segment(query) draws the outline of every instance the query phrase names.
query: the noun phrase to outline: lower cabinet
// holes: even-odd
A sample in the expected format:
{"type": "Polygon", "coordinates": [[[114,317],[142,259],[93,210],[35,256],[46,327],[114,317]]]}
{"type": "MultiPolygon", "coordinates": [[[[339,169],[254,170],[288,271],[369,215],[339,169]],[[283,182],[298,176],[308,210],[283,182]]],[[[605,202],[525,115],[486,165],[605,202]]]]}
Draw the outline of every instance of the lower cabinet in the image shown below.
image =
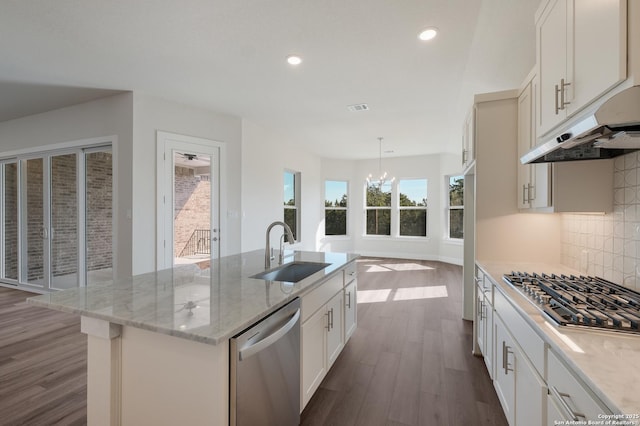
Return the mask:
{"type": "Polygon", "coordinates": [[[342,275],[335,276],[302,297],[301,352],[301,411],[313,395],[343,349],[346,342],[356,329],[357,323],[357,283],[355,265],[348,265],[342,275]]]}
{"type": "Polygon", "coordinates": [[[611,411],[585,386],[581,383],[556,355],[552,350],[548,350],[548,379],[549,393],[547,397],[547,424],[569,424],[568,421],[600,421],[603,414],[611,414],[611,411]]]}
{"type": "Polygon", "coordinates": [[[344,289],[344,319],[345,343],[351,336],[356,329],[357,321],[357,280],[353,280],[344,289]]]}
{"type": "Polygon", "coordinates": [[[545,409],[547,389],[544,381],[519,348],[517,342],[511,335],[499,316],[495,317],[496,366],[494,380],[494,386],[508,421],[510,425],[544,425],[546,420],[545,409]]]}

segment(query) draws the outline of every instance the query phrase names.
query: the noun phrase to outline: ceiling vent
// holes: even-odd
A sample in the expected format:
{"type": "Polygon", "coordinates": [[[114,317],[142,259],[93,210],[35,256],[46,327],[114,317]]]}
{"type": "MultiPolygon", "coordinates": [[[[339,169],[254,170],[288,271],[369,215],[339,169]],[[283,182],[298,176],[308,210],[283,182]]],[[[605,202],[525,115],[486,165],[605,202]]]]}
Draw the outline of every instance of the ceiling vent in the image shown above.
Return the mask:
{"type": "Polygon", "coordinates": [[[352,112],[367,111],[369,110],[369,108],[367,104],[361,103],[363,104],[357,104],[349,105],[348,104],[347,109],[352,112]]]}

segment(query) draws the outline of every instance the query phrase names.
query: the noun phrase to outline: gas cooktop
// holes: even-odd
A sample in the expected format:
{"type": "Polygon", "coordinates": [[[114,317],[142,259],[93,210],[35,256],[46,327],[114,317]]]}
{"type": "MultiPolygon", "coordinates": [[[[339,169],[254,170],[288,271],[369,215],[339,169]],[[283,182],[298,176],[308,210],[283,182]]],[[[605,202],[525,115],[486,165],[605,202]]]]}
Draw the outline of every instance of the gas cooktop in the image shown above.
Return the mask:
{"type": "Polygon", "coordinates": [[[640,293],[634,291],[597,277],[585,276],[564,275],[512,272],[503,276],[503,280],[523,294],[549,318],[554,322],[562,326],[574,326],[640,334],[640,293]]]}

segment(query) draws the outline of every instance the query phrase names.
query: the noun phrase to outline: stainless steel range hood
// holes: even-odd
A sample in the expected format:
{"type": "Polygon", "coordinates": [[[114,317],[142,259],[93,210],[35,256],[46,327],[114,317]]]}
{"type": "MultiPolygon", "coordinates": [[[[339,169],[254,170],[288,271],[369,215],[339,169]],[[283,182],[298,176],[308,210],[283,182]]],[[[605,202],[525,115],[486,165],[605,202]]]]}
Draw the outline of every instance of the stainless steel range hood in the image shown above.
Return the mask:
{"type": "Polygon", "coordinates": [[[640,149],[640,86],[633,86],[613,96],[605,102],[593,113],[588,114],[548,141],[537,146],[522,156],[520,160],[522,164],[611,158],[640,149]]]}

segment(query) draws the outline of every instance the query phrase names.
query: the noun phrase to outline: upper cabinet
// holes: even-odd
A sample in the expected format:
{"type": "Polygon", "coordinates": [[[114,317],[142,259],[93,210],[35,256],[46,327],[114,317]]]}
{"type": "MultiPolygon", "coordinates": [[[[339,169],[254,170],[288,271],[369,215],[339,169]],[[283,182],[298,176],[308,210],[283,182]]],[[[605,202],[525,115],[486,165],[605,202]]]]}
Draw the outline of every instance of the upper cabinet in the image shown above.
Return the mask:
{"type": "Polygon", "coordinates": [[[537,135],[543,135],[567,118],[625,79],[627,74],[627,2],[623,0],[549,0],[542,3],[536,16],[538,77],[539,85],[539,112],[537,120],[537,135]]]}
{"type": "Polygon", "coordinates": [[[462,135],[462,163],[464,174],[468,172],[475,163],[475,107],[472,107],[467,116],[463,124],[462,135]]]}

